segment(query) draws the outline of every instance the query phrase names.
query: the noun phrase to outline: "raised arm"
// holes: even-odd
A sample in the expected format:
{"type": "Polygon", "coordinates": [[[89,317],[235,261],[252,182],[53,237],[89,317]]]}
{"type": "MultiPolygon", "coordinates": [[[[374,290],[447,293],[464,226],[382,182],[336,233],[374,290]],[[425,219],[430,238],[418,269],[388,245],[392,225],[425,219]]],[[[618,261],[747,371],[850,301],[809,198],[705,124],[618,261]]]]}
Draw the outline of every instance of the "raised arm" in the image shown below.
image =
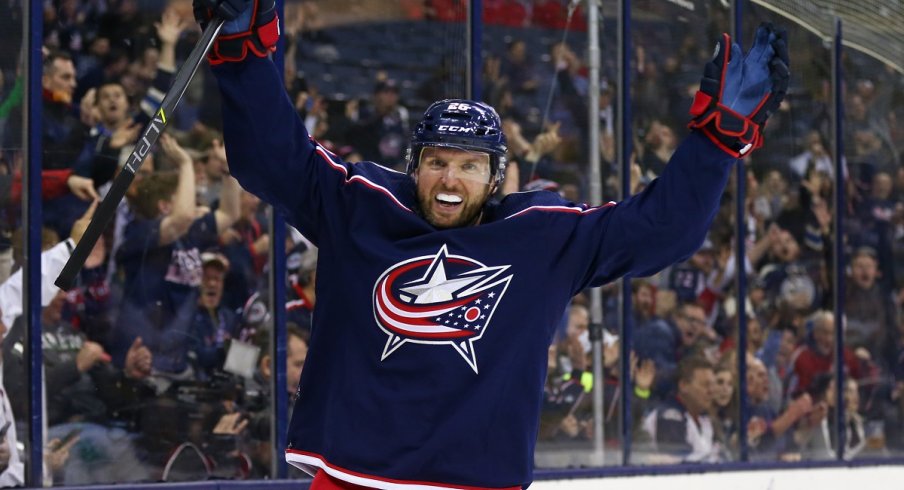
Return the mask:
{"type": "Polygon", "coordinates": [[[155,23],[157,34],[161,42],[160,51],[160,55],[158,61],[158,69],[172,73],[176,71],[175,46],[181,34],[186,27],[186,23],[174,9],[167,9],[162,15],[160,22],[155,23]]]}
{"type": "Polygon", "coordinates": [[[642,192],[609,208],[584,212],[585,222],[579,227],[577,241],[585,242],[592,261],[586,264],[588,273],[577,285],[578,289],[607,282],[619,277],[648,275],[691,255],[702,243],[718,208],[720,198],[736,159],[761,146],[763,142],[761,131],[770,113],[776,109],[784,96],[789,78],[786,34],[765,23],[758,28],[755,43],[745,58],[726,34],[719,40],[714,58],[706,65],[700,87],[691,109],[691,135],[682,142],[659,177],[642,192]]]}
{"type": "Polygon", "coordinates": [[[196,0],[196,16],[203,22],[208,19],[213,9],[225,9],[232,20],[226,23],[208,58],[219,83],[222,96],[224,140],[231,174],[237,178],[242,187],[284,213],[289,222],[316,242],[318,238],[321,212],[331,207],[323,203],[324,196],[335,198],[339,184],[355,171],[312,141],[287,94],[282,79],[272,62],[267,57],[278,39],[277,20],[273,0],[246,0],[247,10],[241,6],[242,0],[196,0]],[[236,9],[242,14],[235,16],[236,9]]]}
{"type": "Polygon", "coordinates": [[[164,133],[161,137],[161,145],[165,153],[178,164],[178,183],[172,199],[172,211],[160,221],[160,232],[159,245],[169,245],[187,232],[195,218],[195,180],[193,163],[190,157],[171,136],[164,133]]]}

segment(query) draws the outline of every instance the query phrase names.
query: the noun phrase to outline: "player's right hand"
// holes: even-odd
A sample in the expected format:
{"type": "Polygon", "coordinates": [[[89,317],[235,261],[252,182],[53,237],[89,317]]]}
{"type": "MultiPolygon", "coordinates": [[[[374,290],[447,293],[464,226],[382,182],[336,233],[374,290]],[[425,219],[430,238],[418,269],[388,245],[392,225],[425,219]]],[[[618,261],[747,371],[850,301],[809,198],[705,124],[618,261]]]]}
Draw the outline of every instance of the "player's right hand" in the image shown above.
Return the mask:
{"type": "Polygon", "coordinates": [[[263,58],[274,52],[279,36],[279,23],[276,9],[275,0],[193,0],[194,16],[203,29],[214,17],[223,18],[225,22],[215,43],[207,57],[213,65],[229,62],[237,62],[243,60],[250,54],[263,58]]]}

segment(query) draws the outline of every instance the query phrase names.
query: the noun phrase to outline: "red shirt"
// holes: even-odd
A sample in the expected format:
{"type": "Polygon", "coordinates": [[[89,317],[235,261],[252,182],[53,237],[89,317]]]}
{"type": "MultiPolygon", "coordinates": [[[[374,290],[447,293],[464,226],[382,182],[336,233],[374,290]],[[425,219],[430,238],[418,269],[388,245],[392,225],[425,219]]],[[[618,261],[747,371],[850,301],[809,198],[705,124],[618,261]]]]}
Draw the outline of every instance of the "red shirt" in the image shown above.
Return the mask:
{"type": "MultiPolygon", "coordinates": [[[[824,356],[808,346],[801,348],[794,362],[794,371],[798,378],[798,391],[807,390],[812,382],[819,374],[828,373],[832,371],[834,367],[834,355],[828,355],[824,356]]],[[[856,379],[860,379],[864,374],[859,363],[853,354],[849,349],[844,349],[843,353],[846,372],[856,379]]]]}

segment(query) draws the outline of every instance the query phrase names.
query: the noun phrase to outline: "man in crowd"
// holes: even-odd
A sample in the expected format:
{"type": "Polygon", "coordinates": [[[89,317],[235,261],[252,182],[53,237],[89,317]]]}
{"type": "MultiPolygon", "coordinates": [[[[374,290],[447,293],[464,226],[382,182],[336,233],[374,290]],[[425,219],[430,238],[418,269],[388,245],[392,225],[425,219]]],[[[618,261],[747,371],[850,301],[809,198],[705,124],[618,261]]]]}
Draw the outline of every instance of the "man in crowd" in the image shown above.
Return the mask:
{"type": "MultiPolygon", "coordinates": [[[[808,391],[813,380],[820,374],[827,373],[834,369],[835,335],[835,318],[832,312],[821,310],[813,314],[809,320],[812,327],[812,340],[809,340],[794,353],[792,362],[794,373],[796,377],[796,392],[808,391]]],[[[848,375],[858,379],[863,378],[867,373],[866,367],[854,354],[853,350],[845,346],[843,350],[843,357],[844,365],[848,375]]]]}
{"type": "Polygon", "coordinates": [[[197,306],[189,333],[189,345],[194,357],[195,378],[202,380],[210,379],[217,372],[223,369],[227,353],[228,341],[236,337],[238,333],[239,320],[235,311],[223,305],[224,279],[229,268],[229,263],[221,254],[210,252],[201,253],[202,273],[197,302],[197,306]]]}
{"type": "MultiPolygon", "coordinates": [[[[21,486],[25,484],[24,464],[20,459],[17,447],[18,441],[16,423],[3,378],[3,357],[2,350],[0,350],[0,427],[3,433],[0,439],[0,487],[8,487],[21,486]]],[[[7,329],[6,325],[0,319],[0,347],[4,346],[4,339],[7,329]]]]}
{"type": "Polygon", "coordinates": [[[680,360],[699,352],[701,345],[703,333],[707,329],[704,308],[696,303],[683,303],[678,305],[669,319],[657,319],[641,327],[635,337],[635,351],[640,359],[653,359],[660,377],[653,392],[660,398],[668,397],[675,388],[677,365],[680,360]]]}
{"type": "Polygon", "coordinates": [[[889,352],[889,347],[894,345],[895,322],[894,315],[894,306],[891,295],[880,281],[879,261],[875,249],[864,246],[858,248],[851,257],[849,280],[845,289],[845,310],[847,322],[845,329],[845,345],[852,348],[865,348],[871,358],[887,368],[893,364],[894,351],[889,352]]]}
{"type": "Polygon", "coordinates": [[[713,422],[709,415],[712,409],[715,392],[715,375],[712,365],[702,357],[690,356],[680,362],[677,372],[677,392],[648,415],[641,426],[652,443],[656,461],[676,463],[685,462],[718,462],[720,449],[715,440],[713,422]]]}
{"type": "Polygon", "coordinates": [[[229,178],[222,189],[219,208],[214,211],[196,206],[195,179],[192,160],[174,139],[165,134],[160,138],[164,152],[178,168],[178,174],[159,172],[142,179],[130,204],[138,216],[126,226],[123,242],[115,258],[125,273],[124,295],[117,327],[114,331],[111,355],[120,366],[129,345],[140,336],[154,354],[154,368],[168,375],[190,375],[188,359],[190,322],[196,309],[196,296],[202,277],[201,251],[217,246],[218,231],[228,228],[239,216],[239,187],[234,179],[229,178]]]}

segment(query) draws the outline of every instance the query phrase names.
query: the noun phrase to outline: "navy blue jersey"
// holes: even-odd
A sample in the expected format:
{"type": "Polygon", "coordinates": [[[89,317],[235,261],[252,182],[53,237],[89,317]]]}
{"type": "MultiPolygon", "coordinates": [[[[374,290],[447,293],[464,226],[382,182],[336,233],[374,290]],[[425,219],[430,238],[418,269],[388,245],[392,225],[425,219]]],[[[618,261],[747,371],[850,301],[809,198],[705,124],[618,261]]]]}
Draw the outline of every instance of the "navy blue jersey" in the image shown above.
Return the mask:
{"type": "Polygon", "coordinates": [[[571,297],[585,288],[601,285],[625,275],[648,275],[689,256],[700,246],[716,210],[734,160],[699,135],[692,135],[681,145],[663,175],[640,194],[621,203],[592,207],[573,204],[550,192],[516,193],[486,207],[479,226],[437,230],[418,214],[415,183],[409,176],[371,163],[346,164],[310,138],[282,86],[282,79],[270,61],[258,58],[214,67],[223,96],[224,135],[231,171],[243,186],[277,208],[319,249],[312,338],[288,435],[287,461],[313,473],[318,467],[347,482],[381,489],[416,483],[418,488],[479,487],[506,488],[526,486],[532,481],[532,463],[551,337],[571,297]]]}

